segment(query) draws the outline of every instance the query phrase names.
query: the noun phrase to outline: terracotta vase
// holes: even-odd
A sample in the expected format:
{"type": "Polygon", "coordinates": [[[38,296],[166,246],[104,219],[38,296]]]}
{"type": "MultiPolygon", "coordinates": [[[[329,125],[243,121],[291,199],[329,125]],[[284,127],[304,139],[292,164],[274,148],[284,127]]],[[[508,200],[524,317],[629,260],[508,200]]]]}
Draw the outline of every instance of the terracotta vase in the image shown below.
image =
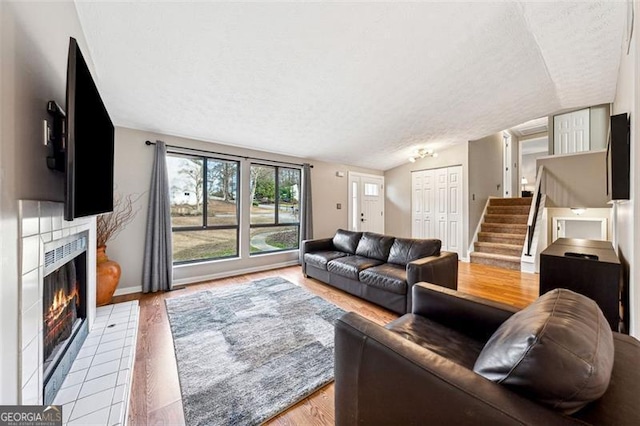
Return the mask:
{"type": "Polygon", "coordinates": [[[97,283],[96,302],[97,306],[102,306],[110,303],[119,282],[121,274],[121,268],[118,263],[109,259],[106,254],[106,246],[97,247],[97,283]]]}

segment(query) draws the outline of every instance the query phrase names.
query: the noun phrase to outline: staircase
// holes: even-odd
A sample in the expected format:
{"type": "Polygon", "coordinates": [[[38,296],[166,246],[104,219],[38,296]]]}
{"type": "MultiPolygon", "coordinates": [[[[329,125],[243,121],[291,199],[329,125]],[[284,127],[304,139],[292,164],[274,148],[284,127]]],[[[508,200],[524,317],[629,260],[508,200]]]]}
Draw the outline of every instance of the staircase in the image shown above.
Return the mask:
{"type": "Polygon", "coordinates": [[[483,264],[521,271],[521,256],[527,230],[527,222],[532,200],[531,196],[526,198],[491,198],[478,236],[478,241],[474,243],[474,252],[470,252],[471,263],[483,264]]]}

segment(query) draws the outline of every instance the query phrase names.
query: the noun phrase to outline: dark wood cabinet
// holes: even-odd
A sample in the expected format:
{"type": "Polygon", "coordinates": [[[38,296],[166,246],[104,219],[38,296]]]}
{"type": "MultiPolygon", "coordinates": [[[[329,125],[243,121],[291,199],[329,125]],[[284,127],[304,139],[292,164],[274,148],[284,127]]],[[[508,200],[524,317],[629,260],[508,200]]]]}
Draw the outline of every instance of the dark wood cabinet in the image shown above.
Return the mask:
{"type": "Polygon", "coordinates": [[[543,251],[540,258],[540,295],[556,288],[565,288],[582,294],[592,299],[598,304],[613,331],[619,331],[620,315],[621,264],[610,242],[581,239],[560,238],[543,251]]]}

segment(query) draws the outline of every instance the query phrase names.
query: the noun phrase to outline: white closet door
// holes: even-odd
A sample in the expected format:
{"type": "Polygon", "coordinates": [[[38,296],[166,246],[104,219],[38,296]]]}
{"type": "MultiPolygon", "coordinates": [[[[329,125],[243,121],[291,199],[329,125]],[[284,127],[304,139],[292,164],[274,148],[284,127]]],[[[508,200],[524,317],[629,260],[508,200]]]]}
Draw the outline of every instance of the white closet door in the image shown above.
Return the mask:
{"type": "Polygon", "coordinates": [[[412,238],[434,238],[434,206],[435,202],[434,195],[434,174],[433,170],[420,171],[412,172],[412,238]]]}
{"type": "Polygon", "coordinates": [[[422,238],[423,220],[422,210],[423,204],[423,172],[412,172],[412,238],[422,238]]]}
{"type": "Polygon", "coordinates": [[[412,238],[436,238],[442,240],[442,250],[452,251],[462,255],[462,232],[463,228],[462,195],[462,165],[443,168],[412,172],[412,238]]]}
{"type": "Polygon", "coordinates": [[[422,221],[422,238],[429,238],[433,236],[435,231],[435,170],[426,170],[422,172],[423,176],[423,192],[422,221]]]}
{"type": "Polygon", "coordinates": [[[590,150],[590,111],[589,108],[555,116],[554,119],[554,155],[575,153],[590,150]]]}
{"type": "Polygon", "coordinates": [[[435,206],[436,210],[435,219],[435,238],[441,239],[443,247],[448,247],[448,190],[447,186],[448,178],[447,168],[435,169],[435,206]]]}
{"type": "Polygon", "coordinates": [[[447,183],[447,199],[448,203],[447,210],[447,246],[446,250],[458,253],[460,257],[462,254],[462,234],[463,224],[462,201],[462,166],[454,166],[447,169],[448,182],[447,183]]]}

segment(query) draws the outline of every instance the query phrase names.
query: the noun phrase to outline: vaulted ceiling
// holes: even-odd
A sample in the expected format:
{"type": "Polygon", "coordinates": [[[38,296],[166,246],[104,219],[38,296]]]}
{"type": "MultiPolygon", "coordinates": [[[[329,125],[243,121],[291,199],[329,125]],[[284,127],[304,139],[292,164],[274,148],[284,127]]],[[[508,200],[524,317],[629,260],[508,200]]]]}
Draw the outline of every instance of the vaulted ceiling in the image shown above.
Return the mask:
{"type": "Polygon", "coordinates": [[[440,150],[451,144],[475,139],[560,110],[612,102],[626,33],[627,9],[625,2],[453,2],[437,3],[323,2],[319,3],[239,2],[75,2],[97,74],[96,81],[116,125],[314,159],[385,170],[403,163],[419,147],[440,150]]]}

